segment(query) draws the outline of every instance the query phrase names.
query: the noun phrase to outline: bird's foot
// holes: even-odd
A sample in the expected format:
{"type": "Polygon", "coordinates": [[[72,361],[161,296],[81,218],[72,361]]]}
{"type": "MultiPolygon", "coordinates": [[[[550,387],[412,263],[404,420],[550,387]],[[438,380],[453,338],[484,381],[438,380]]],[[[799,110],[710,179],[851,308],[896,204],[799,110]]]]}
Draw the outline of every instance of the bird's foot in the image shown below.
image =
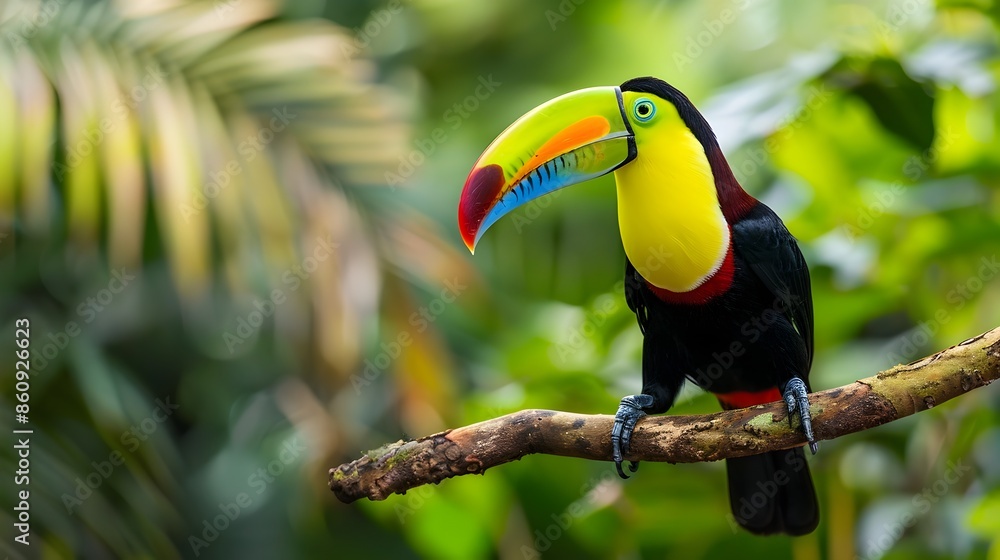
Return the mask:
{"type": "MultiPolygon", "coordinates": [[[[613,457],[619,476],[624,479],[630,478],[622,469],[623,454],[629,452],[631,436],[638,420],[647,414],[642,410],[653,406],[654,400],[652,396],[643,394],[626,396],[622,399],[616,414],[611,437],[613,450],[613,457]]],[[[638,470],[638,461],[630,461],[629,470],[634,473],[638,470]]]]}
{"type": "Polygon", "coordinates": [[[789,422],[791,426],[793,415],[797,412],[800,418],[802,428],[811,451],[814,455],[818,450],[818,445],[815,440],[812,426],[808,396],[805,384],[799,377],[793,377],[786,385],[783,393],[783,397],[789,413],[789,422]]]}

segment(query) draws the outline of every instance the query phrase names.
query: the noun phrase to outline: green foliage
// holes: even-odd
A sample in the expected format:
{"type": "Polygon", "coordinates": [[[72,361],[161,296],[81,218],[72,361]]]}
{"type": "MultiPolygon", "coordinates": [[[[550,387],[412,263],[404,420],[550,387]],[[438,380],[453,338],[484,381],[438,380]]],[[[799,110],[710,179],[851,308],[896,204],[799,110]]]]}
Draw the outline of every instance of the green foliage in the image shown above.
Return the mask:
{"type": "MultiPolygon", "coordinates": [[[[862,3],[759,0],[582,2],[565,0],[335,2],[243,0],[141,2],[17,0],[0,5],[0,301],[4,318],[31,318],[34,370],[31,380],[33,545],[53,557],[294,557],[561,558],[565,557],[1000,558],[1000,395],[991,387],[900,422],[826,443],[810,461],[823,508],[821,529],[802,539],[752,537],[731,526],[722,464],[644,465],[635,478],[620,482],[609,465],[540,456],[373,503],[338,504],[325,488],[326,469],[383,444],[532,407],[610,414],[621,396],[638,391],[641,336],[621,294],[623,261],[610,176],[537,201],[494,226],[471,258],[455,230],[455,205],[465,177],[481,150],[510,122],[541,102],[574,89],[654,74],[685,90],[711,122],[740,181],[784,218],[812,265],[818,351],[811,380],[816,389],[840,385],[995,327],[1000,316],[1000,116],[996,3],[892,0],[862,3]]],[[[696,414],[718,409],[712,398],[688,387],[671,413],[696,414]]],[[[0,383],[0,410],[14,410],[13,383],[0,383]]],[[[12,474],[17,460],[9,447],[0,452],[0,471],[12,474]]],[[[2,502],[15,503],[11,485],[4,484],[2,502]]],[[[0,347],[12,357],[12,328],[0,347]]],[[[10,557],[24,552],[5,541],[10,557]]]]}

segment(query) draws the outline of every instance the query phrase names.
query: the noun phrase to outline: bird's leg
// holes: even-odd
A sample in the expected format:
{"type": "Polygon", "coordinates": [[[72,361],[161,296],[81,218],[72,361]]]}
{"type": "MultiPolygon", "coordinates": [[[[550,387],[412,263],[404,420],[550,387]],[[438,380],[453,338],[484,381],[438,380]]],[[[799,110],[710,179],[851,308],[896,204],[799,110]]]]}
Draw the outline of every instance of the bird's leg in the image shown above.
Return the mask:
{"type": "Polygon", "coordinates": [[[789,423],[792,424],[792,417],[797,412],[799,416],[803,430],[811,451],[814,455],[818,450],[818,445],[815,440],[812,425],[807,390],[804,382],[798,377],[792,377],[787,383],[783,391],[783,397],[789,413],[789,423]]]}
{"type": "MultiPolygon", "coordinates": [[[[652,408],[654,404],[654,397],[645,394],[627,396],[622,399],[616,414],[611,436],[613,451],[613,459],[619,476],[625,479],[629,478],[622,469],[623,454],[628,453],[630,446],[631,436],[638,420],[647,414],[644,409],[652,408]]],[[[638,461],[630,461],[629,470],[634,473],[638,468],[638,461]]]]}

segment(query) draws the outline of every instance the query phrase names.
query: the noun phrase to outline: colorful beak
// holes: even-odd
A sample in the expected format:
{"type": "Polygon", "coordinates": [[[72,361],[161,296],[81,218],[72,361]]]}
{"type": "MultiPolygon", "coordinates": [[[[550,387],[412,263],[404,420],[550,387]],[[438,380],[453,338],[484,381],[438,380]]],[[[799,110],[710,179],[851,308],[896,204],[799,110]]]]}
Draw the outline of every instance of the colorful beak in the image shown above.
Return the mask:
{"type": "Polygon", "coordinates": [[[534,109],[517,120],[495,139],[477,161],[465,183],[459,204],[458,217],[460,231],[467,247],[473,251],[483,233],[500,218],[515,208],[555,190],[607,174],[633,159],[636,151],[632,130],[626,117],[621,90],[617,87],[595,87],[572,92],[554,99],[534,109]]]}

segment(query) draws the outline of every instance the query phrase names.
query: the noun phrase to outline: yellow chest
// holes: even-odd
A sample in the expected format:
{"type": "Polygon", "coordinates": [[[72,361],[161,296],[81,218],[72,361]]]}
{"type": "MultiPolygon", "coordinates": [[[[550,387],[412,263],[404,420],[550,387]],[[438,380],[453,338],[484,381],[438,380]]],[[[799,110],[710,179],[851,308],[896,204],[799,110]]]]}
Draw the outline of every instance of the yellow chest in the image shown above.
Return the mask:
{"type": "Polygon", "coordinates": [[[720,207],[711,168],[701,145],[687,127],[678,122],[652,136],[636,140],[638,154],[635,160],[615,171],[620,231],[626,255],[640,274],[653,285],[675,292],[687,292],[696,288],[712,276],[722,265],[730,244],[730,230],[720,207]]]}

